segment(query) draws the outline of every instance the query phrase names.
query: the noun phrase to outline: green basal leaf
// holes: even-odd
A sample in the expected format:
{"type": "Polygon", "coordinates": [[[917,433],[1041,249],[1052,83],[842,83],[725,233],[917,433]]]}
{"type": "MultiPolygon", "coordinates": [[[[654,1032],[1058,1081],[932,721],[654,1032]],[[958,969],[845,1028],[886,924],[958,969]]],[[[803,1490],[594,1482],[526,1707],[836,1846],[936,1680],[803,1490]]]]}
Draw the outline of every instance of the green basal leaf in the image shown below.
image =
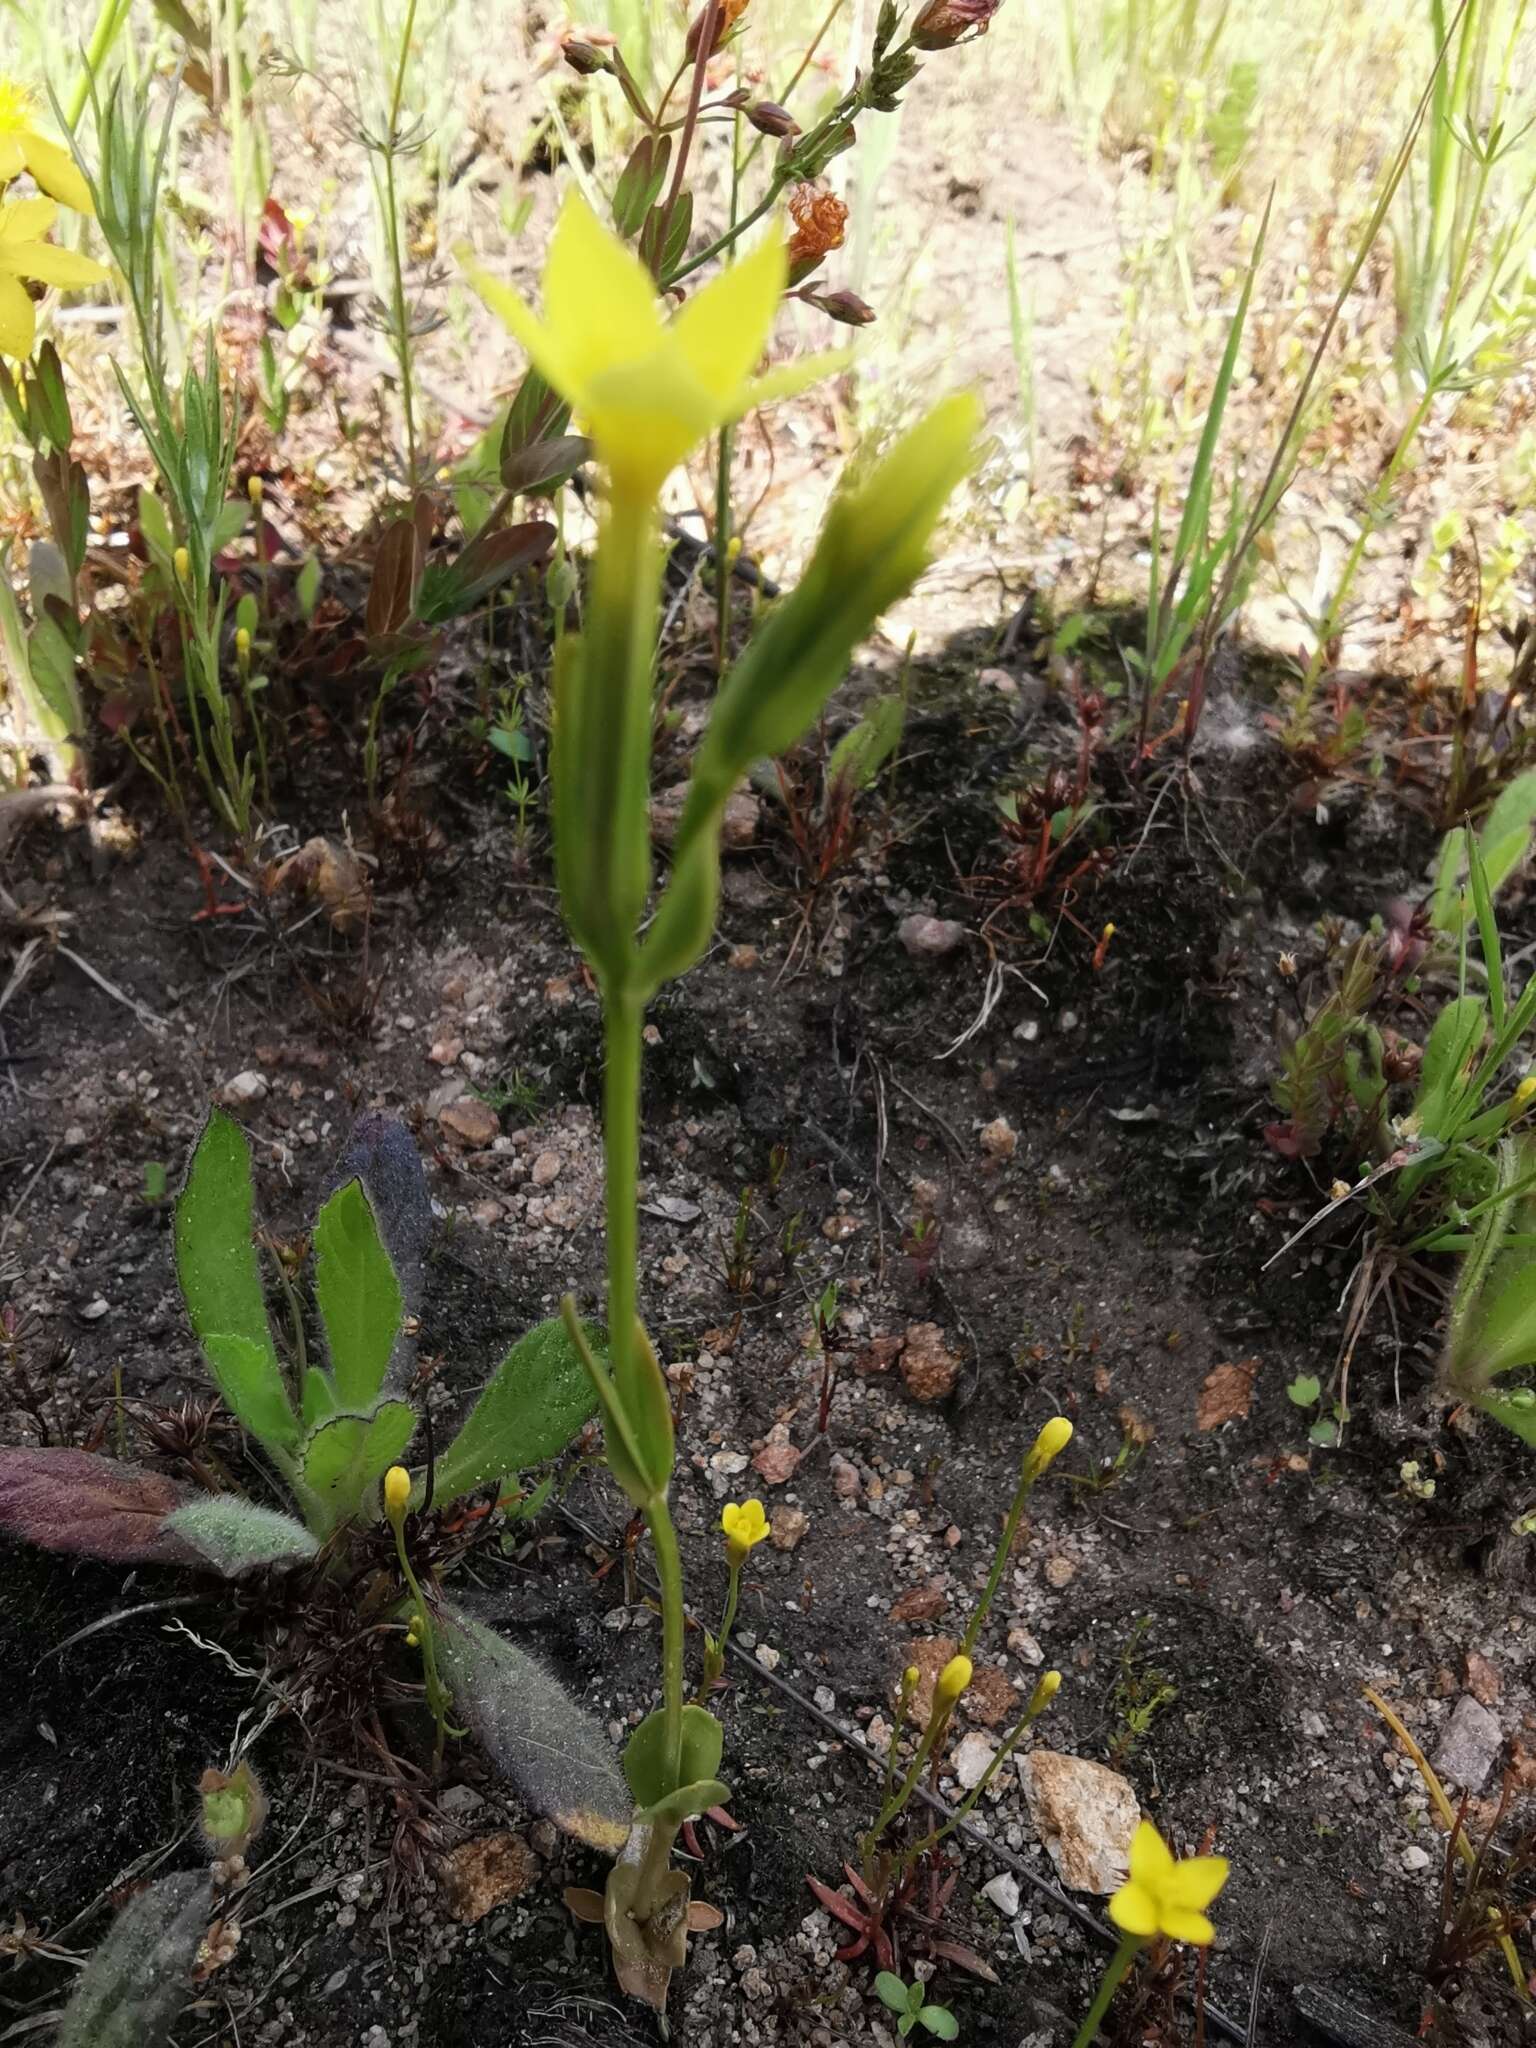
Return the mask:
{"type": "Polygon", "coordinates": [[[302,1466],[303,1481],[332,1522],[357,1514],[365,1494],[393,1464],[400,1463],[416,1426],[416,1412],[407,1402],[385,1402],[372,1415],[339,1414],[318,1426],[305,1441],[302,1466]]]}
{"type": "Polygon", "coordinates": [[[660,1824],[673,1827],[708,1812],[712,1807],[723,1804],[730,1796],[729,1787],[717,1779],[706,1779],[681,1786],[650,1807],[637,1810],[634,1817],[637,1825],[660,1824]]]}
{"type": "Polygon", "coordinates": [[[402,1296],[398,1278],[382,1243],[371,1206],[359,1180],[350,1180],[333,1194],[320,1211],[314,1234],[316,1261],[315,1289],[340,1406],[356,1410],[366,1409],[375,1401],[383,1385],[401,1323],[402,1296]]]}
{"type": "Polygon", "coordinates": [[[164,2041],[190,1990],[190,1976],[213,1904],[209,1879],[205,1872],[183,1872],[158,1879],[126,1904],[81,1972],[57,2028],[57,2048],[141,2048],[164,2041]]]}
{"type": "Polygon", "coordinates": [[[301,1390],[301,1416],[306,1433],[338,1411],[339,1405],[336,1393],[327,1375],[318,1368],[308,1367],[305,1373],[301,1390]]]}
{"type": "Polygon", "coordinates": [[[582,1841],[613,1856],[624,1846],[631,1828],[630,1802],[612,1748],[599,1724],[534,1657],[458,1609],[445,1605],[439,1612],[436,1640],[441,1671],[453,1694],[455,1711],[469,1726],[497,1769],[513,1782],[533,1809],[582,1841]]]}
{"type": "Polygon", "coordinates": [[[629,1738],[623,1757],[624,1773],[638,1809],[653,1810],[678,1788],[717,1777],[723,1751],[723,1729],[721,1723],[702,1706],[691,1704],[683,1708],[680,1768],[675,1782],[671,1782],[665,1758],[666,1716],[660,1708],[645,1718],[629,1738]]]}
{"type": "Polygon", "coordinates": [[[250,1433],[272,1449],[287,1451],[297,1446],[303,1432],[294,1414],[275,1354],[242,1336],[212,1334],[205,1336],[201,1348],[224,1403],[250,1433]]]}
{"type": "Polygon", "coordinates": [[[221,1495],[188,1504],[169,1515],[163,1526],[225,1577],[235,1577],[260,1566],[306,1561],[316,1555],[319,1547],[316,1538],[292,1517],[232,1495],[221,1495]]]}
{"type": "Polygon", "coordinates": [[[206,1123],[175,1209],[174,1240],[178,1277],[188,1314],[228,1405],[248,1429],[267,1445],[286,1449],[299,1441],[300,1430],[281,1375],[265,1307],[253,1234],[254,1204],[249,1144],[238,1124],[216,1109],[206,1123]],[[222,1346],[222,1362],[210,1349],[214,1339],[222,1346]]]}
{"type": "MultiPolygon", "coordinates": [[[[579,1355],[559,1317],[540,1323],[513,1346],[480,1396],[454,1441],[436,1462],[433,1503],[441,1505],[480,1487],[559,1455],[596,1411],[597,1399],[579,1355]]],[[[589,1343],[601,1357],[604,1337],[593,1325],[583,1325],[589,1343]]]]}

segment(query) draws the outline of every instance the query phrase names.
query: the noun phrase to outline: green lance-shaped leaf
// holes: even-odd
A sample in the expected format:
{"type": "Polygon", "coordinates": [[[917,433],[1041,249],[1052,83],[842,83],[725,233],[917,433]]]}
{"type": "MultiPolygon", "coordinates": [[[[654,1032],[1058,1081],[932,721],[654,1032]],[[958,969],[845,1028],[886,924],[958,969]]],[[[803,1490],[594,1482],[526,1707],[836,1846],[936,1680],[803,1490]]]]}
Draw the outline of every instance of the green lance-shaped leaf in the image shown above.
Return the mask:
{"type": "Polygon", "coordinates": [[[365,1410],[375,1401],[383,1385],[401,1324],[402,1293],[396,1273],[382,1242],[370,1203],[359,1180],[348,1181],[321,1208],[314,1231],[316,1263],[315,1292],[324,1329],[335,1387],[342,1407],[365,1410]]]}
{"type": "Polygon", "coordinates": [[[438,1662],[454,1696],[454,1710],[469,1725],[485,1752],[537,1812],[592,1846],[613,1855],[623,1847],[630,1830],[631,1804],[618,1761],[599,1724],[534,1657],[461,1611],[447,1606],[439,1610],[436,1637],[438,1662]]]}
{"type": "Polygon", "coordinates": [[[331,1190],[354,1179],[360,1182],[399,1286],[405,1312],[386,1383],[390,1391],[398,1392],[408,1384],[416,1358],[416,1319],[422,1307],[424,1257],[435,1224],[421,1156],[412,1134],[399,1119],[370,1111],[357,1120],[331,1190]]]}
{"type": "Polygon", "coordinates": [[[886,608],[909,588],[926,563],[929,538],[952,490],[973,464],[980,410],[972,397],[960,396],[942,402],[879,463],[864,484],[835,501],[807,571],[794,593],[776,607],[722,685],[694,767],[674,844],[674,868],[641,954],[641,987],[646,994],[685,971],[706,947],[712,929],[718,885],[718,831],[725,804],[741,775],[758,759],[779,755],[804,733],[844,674],[853,650],[886,608]]]}
{"type": "Polygon", "coordinates": [[[1487,1008],[1480,997],[1464,996],[1451,999],[1441,1011],[1425,1045],[1414,1109],[1420,1119],[1425,1136],[1440,1137],[1462,1076],[1483,1039],[1487,1024],[1487,1008]]]}
{"type": "MultiPolygon", "coordinates": [[[[456,1438],[435,1464],[433,1503],[441,1505],[479,1487],[558,1455],[596,1411],[597,1398],[580,1355],[560,1317],[538,1324],[512,1347],[475,1404],[456,1438]]],[[[603,1350],[602,1333],[589,1324],[583,1329],[588,1343],[599,1357],[603,1350]]]]}
{"type": "Polygon", "coordinates": [[[405,1401],[389,1401],[369,1415],[340,1413],[321,1423],[305,1441],[302,1464],[303,1483],[332,1522],[357,1514],[368,1488],[378,1482],[390,1466],[400,1462],[416,1426],[416,1411],[405,1401]]]}
{"type": "Polygon", "coordinates": [[[201,1560],[225,1577],[234,1578],[259,1567],[304,1562],[318,1554],[318,1540],[292,1517],[233,1495],[222,1495],[196,1501],[175,1510],[166,1520],[164,1529],[187,1545],[201,1560]]]}
{"type": "Polygon", "coordinates": [[[158,1879],[125,1906],[82,1971],[58,2027],[57,2048],[159,2048],[189,1993],[189,1978],[212,1906],[210,1881],[205,1873],[185,1872],[158,1879]]]}
{"type": "Polygon", "coordinates": [[[642,1818],[680,1820],[704,1811],[729,1795],[717,1780],[723,1749],[723,1729],[720,1722],[703,1707],[692,1703],[683,1709],[680,1764],[676,1780],[672,1779],[666,1765],[666,1715],[662,1709],[650,1714],[633,1732],[624,1750],[624,1773],[642,1818]],[[696,1807],[683,1800],[688,1812],[667,1813],[662,1810],[678,1793],[709,1792],[696,1807]]]}
{"type": "Polygon", "coordinates": [[[254,1204],[249,1145],[239,1125],[216,1109],[206,1123],[175,1209],[174,1236],[177,1272],[188,1313],[227,1404],[248,1429],[271,1448],[288,1449],[297,1444],[301,1432],[283,1381],[266,1313],[253,1234],[254,1204]]]}

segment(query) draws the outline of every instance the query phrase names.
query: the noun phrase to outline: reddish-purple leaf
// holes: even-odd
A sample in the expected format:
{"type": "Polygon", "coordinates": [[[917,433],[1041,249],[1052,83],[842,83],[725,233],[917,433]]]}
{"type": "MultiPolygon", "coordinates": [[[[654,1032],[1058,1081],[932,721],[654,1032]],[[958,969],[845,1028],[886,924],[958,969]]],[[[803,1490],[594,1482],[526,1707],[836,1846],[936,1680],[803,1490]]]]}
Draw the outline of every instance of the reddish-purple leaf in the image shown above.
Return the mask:
{"type": "Polygon", "coordinates": [[[196,1496],[166,1477],[87,1452],[64,1449],[0,1449],[0,1531],[46,1549],[122,1562],[189,1563],[191,1555],[164,1526],[167,1515],[196,1496]]]}

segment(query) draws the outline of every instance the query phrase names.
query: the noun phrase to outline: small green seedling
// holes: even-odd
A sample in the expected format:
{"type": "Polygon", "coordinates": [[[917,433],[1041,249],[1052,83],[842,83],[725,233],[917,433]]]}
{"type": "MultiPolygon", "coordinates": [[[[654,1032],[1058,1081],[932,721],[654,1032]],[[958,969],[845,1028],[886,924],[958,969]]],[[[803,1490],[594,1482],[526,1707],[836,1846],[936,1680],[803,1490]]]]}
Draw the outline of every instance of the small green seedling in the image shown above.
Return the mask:
{"type": "Polygon", "coordinates": [[[939,2039],[951,2041],[958,2037],[959,2027],[954,2015],[944,2006],[926,2003],[926,1987],[920,1982],[907,1986],[900,1977],[889,1971],[881,1971],[875,1979],[875,1991],[887,2009],[898,2015],[897,2032],[905,2040],[919,2024],[939,2039]]]}

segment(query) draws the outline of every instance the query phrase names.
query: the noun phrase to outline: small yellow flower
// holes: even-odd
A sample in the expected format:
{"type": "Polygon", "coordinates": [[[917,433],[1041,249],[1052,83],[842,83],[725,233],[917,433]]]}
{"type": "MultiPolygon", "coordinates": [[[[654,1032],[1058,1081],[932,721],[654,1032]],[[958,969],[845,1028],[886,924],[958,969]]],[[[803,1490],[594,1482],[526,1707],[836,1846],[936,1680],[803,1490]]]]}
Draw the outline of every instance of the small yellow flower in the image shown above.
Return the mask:
{"type": "Polygon", "coordinates": [[[722,1511],[721,1526],[727,1540],[728,1558],[733,1565],[739,1565],[753,1548],[769,1535],[769,1525],[762,1501],[752,1498],[741,1504],[727,1503],[722,1511]]]}
{"type": "Polygon", "coordinates": [[[1111,1898],[1108,1909],[1112,1922],[1128,1935],[1145,1940],[1160,1934],[1170,1939],[1204,1946],[1213,1942],[1215,1929],[1203,1910],[1221,1891],[1230,1869],[1226,1858],[1207,1856],[1176,1860],[1153,1825],[1142,1819],[1132,1839],[1127,1882],[1111,1898]]]}
{"type": "MultiPolygon", "coordinates": [[[[43,239],[58,215],[53,199],[35,198],[0,204],[0,354],[21,358],[31,355],[36,333],[35,307],[25,285],[29,282],[75,288],[107,281],[109,273],[101,264],[74,251],[63,249],[43,239]]],[[[3,158],[4,131],[0,128],[0,162],[3,158]]]]}
{"type": "Polygon", "coordinates": [[[753,379],[784,289],[787,259],[775,236],[699,290],[670,322],[662,319],[653,279],[631,249],[604,226],[574,192],[566,201],[550,242],[543,278],[543,317],[536,316],[518,294],[473,266],[468,274],[482,297],[523,346],[533,364],[580,415],[618,491],[649,500],[665,478],[709,434],[769,400],[799,389],[843,363],[844,356],[812,358],[753,379]]]}
{"type": "Polygon", "coordinates": [[[411,1477],[406,1468],[396,1465],[389,1468],[384,1477],[383,1490],[385,1509],[391,1520],[397,1520],[403,1517],[412,1489],[411,1477]]]}
{"type": "Polygon", "coordinates": [[[974,1669],[972,1660],[964,1654],[959,1654],[949,1660],[940,1673],[935,1685],[934,1696],[935,1711],[952,1706],[971,1684],[974,1669]]]}
{"type": "Polygon", "coordinates": [[[11,79],[0,78],[0,187],[28,170],[41,190],[69,208],[89,215],[94,212],[89,188],[67,150],[41,136],[35,125],[39,110],[34,94],[11,79]]]}
{"type": "Polygon", "coordinates": [[[1071,1441],[1074,1433],[1072,1423],[1063,1416],[1056,1416],[1046,1423],[1040,1431],[1026,1461],[1027,1477],[1036,1481],[1071,1441]]]}

